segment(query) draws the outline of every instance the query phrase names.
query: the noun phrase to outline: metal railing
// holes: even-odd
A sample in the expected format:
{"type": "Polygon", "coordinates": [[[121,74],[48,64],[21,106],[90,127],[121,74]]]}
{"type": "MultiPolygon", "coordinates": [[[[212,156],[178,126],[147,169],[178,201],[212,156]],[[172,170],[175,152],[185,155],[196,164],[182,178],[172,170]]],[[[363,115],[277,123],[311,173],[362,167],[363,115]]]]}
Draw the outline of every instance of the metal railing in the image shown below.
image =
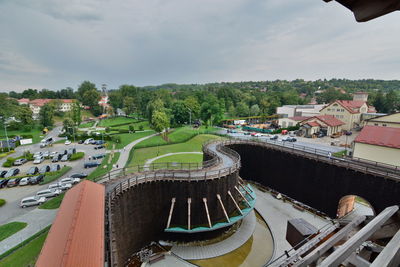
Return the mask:
{"type": "Polygon", "coordinates": [[[349,160],[332,156],[329,156],[329,151],[317,149],[314,149],[309,147],[297,145],[293,143],[289,143],[281,142],[283,144],[275,144],[270,142],[266,142],[259,140],[251,140],[231,139],[229,144],[250,144],[260,146],[268,147],[273,149],[287,152],[299,155],[304,157],[311,158],[316,160],[325,162],[339,166],[359,171],[368,174],[381,176],[385,178],[392,179],[398,181],[400,180],[400,172],[398,168],[387,168],[380,164],[370,164],[366,162],[349,160]]]}
{"type": "MultiPolygon", "coordinates": [[[[108,173],[106,176],[101,178],[111,182],[114,178],[123,179],[122,181],[112,186],[108,191],[110,199],[114,199],[119,194],[131,187],[143,183],[155,181],[164,181],[169,180],[176,181],[194,181],[214,179],[220,178],[231,174],[237,171],[240,167],[240,156],[237,152],[232,150],[225,146],[230,141],[221,142],[216,141],[205,144],[203,148],[204,152],[209,154],[214,157],[203,164],[194,163],[187,165],[189,168],[181,169],[165,169],[154,169],[141,165],[134,168],[118,169],[108,173]],[[231,166],[221,166],[222,158],[216,153],[219,152],[226,155],[232,160],[231,166]],[[217,143],[214,152],[210,147],[212,143],[217,143]],[[192,165],[193,169],[189,169],[192,165]]],[[[164,163],[163,167],[171,166],[170,163],[164,163]]]]}

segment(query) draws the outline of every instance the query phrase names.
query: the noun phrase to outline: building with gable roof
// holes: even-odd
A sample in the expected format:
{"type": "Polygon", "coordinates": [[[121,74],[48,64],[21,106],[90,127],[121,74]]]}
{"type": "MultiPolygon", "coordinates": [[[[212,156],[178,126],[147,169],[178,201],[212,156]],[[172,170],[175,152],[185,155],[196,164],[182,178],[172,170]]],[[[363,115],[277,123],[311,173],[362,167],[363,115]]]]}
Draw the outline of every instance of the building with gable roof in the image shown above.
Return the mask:
{"type": "Polygon", "coordinates": [[[318,115],[320,116],[316,116],[309,118],[308,118],[300,122],[301,129],[305,132],[305,136],[309,137],[319,132],[322,132],[329,136],[335,133],[341,132],[342,131],[342,127],[344,124],[344,122],[331,115],[318,115]]]}
{"type": "Polygon", "coordinates": [[[367,102],[368,98],[368,94],[363,92],[358,92],[353,95],[353,100],[337,100],[324,108],[320,112],[321,115],[330,115],[335,117],[343,122],[342,129],[350,131],[352,129],[361,127],[361,116],[363,113],[376,112],[375,108],[371,106],[368,106],[367,102]]]}
{"type": "Polygon", "coordinates": [[[44,105],[53,101],[57,101],[59,103],[58,110],[62,112],[67,112],[72,110],[73,105],[76,100],[74,99],[38,99],[30,100],[26,98],[22,98],[22,99],[17,100],[20,105],[28,105],[32,111],[32,115],[33,119],[38,119],[39,115],[41,109],[44,105]]]}
{"type": "Polygon", "coordinates": [[[387,115],[378,116],[374,118],[369,119],[365,121],[365,125],[377,126],[390,127],[396,128],[400,128],[400,112],[396,113],[387,115]]]}

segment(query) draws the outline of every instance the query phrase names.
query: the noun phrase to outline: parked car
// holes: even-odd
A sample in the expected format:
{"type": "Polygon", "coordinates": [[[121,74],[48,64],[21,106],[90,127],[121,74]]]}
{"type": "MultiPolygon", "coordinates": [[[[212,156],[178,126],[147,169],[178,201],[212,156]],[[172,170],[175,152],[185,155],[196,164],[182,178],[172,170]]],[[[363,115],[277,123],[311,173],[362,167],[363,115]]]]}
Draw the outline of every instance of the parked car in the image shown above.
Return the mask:
{"type": "Polygon", "coordinates": [[[5,174],[9,171],[6,170],[4,170],[0,172],[0,177],[3,178],[4,178],[5,174]]]}
{"type": "Polygon", "coordinates": [[[80,179],[85,178],[88,176],[86,173],[85,173],[76,173],[69,176],[72,178],[82,178],[80,179]]]}
{"type": "Polygon", "coordinates": [[[250,135],[250,132],[245,132],[242,134],[246,135],[250,135]]]}
{"type": "Polygon", "coordinates": [[[59,161],[59,157],[58,154],[54,156],[53,155],[51,162],[53,162],[54,163],[59,161]]]}
{"type": "Polygon", "coordinates": [[[45,197],[41,197],[33,196],[34,197],[29,197],[22,199],[20,203],[20,207],[24,208],[26,207],[39,205],[43,204],[46,200],[46,198],[45,197]]]}
{"type": "Polygon", "coordinates": [[[103,154],[99,154],[92,156],[91,159],[95,159],[94,160],[103,158],[107,155],[103,154]]]}
{"type": "Polygon", "coordinates": [[[50,166],[48,165],[44,165],[46,166],[42,166],[39,170],[39,173],[42,174],[43,174],[50,171],[50,166]]]}
{"type": "Polygon", "coordinates": [[[48,198],[58,196],[60,193],[61,195],[61,190],[57,189],[46,189],[44,190],[38,191],[36,194],[37,197],[44,197],[48,198]]]}
{"type": "Polygon", "coordinates": [[[10,179],[7,184],[7,187],[12,187],[17,186],[22,178],[13,178],[15,179],[10,179]]]}
{"type": "Polygon", "coordinates": [[[278,139],[278,135],[272,135],[270,138],[270,140],[277,140],[278,139]]]}
{"type": "Polygon", "coordinates": [[[10,179],[3,179],[1,180],[0,181],[0,188],[2,188],[6,187],[9,180],[10,179]]]}
{"type": "Polygon", "coordinates": [[[84,168],[89,168],[96,167],[100,165],[101,165],[101,164],[95,161],[91,162],[88,162],[84,163],[84,168]]]}
{"type": "Polygon", "coordinates": [[[41,174],[42,175],[32,176],[34,177],[29,177],[29,184],[34,185],[34,184],[38,184],[43,181],[45,176],[41,174]]]}
{"type": "Polygon", "coordinates": [[[57,171],[61,169],[61,166],[58,164],[54,164],[50,166],[50,172],[54,172],[57,171]]]}
{"type": "Polygon", "coordinates": [[[67,154],[67,150],[65,149],[66,150],[62,150],[58,153],[61,155],[63,155],[67,154]]]}
{"type": "Polygon", "coordinates": [[[26,173],[28,175],[34,175],[38,173],[39,172],[39,168],[37,166],[33,166],[31,167],[30,167],[26,173]]]}
{"type": "Polygon", "coordinates": [[[35,153],[34,153],[33,157],[36,158],[42,156],[42,152],[40,151],[35,153]]]}
{"type": "Polygon", "coordinates": [[[59,153],[55,151],[54,151],[50,153],[50,157],[52,158],[59,153]]]}
{"type": "Polygon", "coordinates": [[[104,148],[104,145],[98,145],[100,146],[95,146],[94,149],[96,150],[104,148]]]}
{"type": "Polygon", "coordinates": [[[9,170],[4,176],[4,178],[8,178],[16,175],[21,171],[17,168],[13,168],[9,170]]]}
{"type": "Polygon", "coordinates": [[[65,145],[70,145],[71,143],[71,141],[70,140],[66,140],[65,143],[65,145]]]}
{"type": "Polygon", "coordinates": [[[46,151],[42,153],[42,155],[45,159],[46,158],[50,157],[50,152],[48,151],[46,151]]]}
{"type": "Polygon", "coordinates": [[[69,177],[61,179],[60,183],[65,184],[76,184],[80,182],[81,180],[80,178],[76,178],[69,177]]]}
{"type": "Polygon", "coordinates": [[[71,155],[76,153],[76,149],[74,148],[70,148],[66,151],[68,152],[66,153],[71,155]]]}
{"type": "Polygon", "coordinates": [[[96,145],[101,145],[107,143],[103,140],[98,140],[96,141],[95,142],[96,145]]]}
{"type": "Polygon", "coordinates": [[[85,140],[84,143],[86,145],[91,144],[92,140],[93,141],[95,140],[93,138],[89,138],[85,140]]]}
{"type": "Polygon", "coordinates": [[[40,157],[36,157],[33,162],[35,164],[39,164],[43,162],[44,161],[44,157],[42,156],[38,156],[40,157]]]}
{"type": "Polygon", "coordinates": [[[65,183],[57,182],[59,183],[50,184],[48,187],[48,189],[55,189],[63,191],[65,191],[71,188],[72,188],[72,184],[70,183],[65,183]]]}
{"type": "Polygon", "coordinates": [[[13,165],[18,166],[22,165],[27,162],[27,159],[23,158],[19,159],[18,159],[14,161],[13,165]]]}
{"type": "Polygon", "coordinates": [[[29,183],[29,177],[25,177],[23,178],[19,181],[19,185],[22,186],[30,184],[29,183]]]}
{"type": "Polygon", "coordinates": [[[61,162],[65,162],[69,160],[71,156],[71,154],[66,154],[62,156],[61,161],[61,162]]]}
{"type": "Polygon", "coordinates": [[[83,144],[84,142],[84,140],[80,140],[79,139],[78,144],[83,144]]]}

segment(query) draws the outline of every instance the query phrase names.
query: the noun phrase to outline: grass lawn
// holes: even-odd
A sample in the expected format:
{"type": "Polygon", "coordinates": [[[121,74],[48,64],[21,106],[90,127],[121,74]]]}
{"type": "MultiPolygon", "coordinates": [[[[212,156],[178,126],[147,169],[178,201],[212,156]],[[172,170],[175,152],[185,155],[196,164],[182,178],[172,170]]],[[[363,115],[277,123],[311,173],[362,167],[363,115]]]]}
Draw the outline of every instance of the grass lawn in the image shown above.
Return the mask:
{"type": "MultiPolygon", "coordinates": [[[[120,154],[119,152],[115,152],[111,160],[110,159],[112,153],[108,153],[105,158],[103,158],[101,165],[96,168],[87,178],[89,180],[94,180],[94,179],[106,174],[108,172],[112,169],[113,165],[114,164],[118,161],[120,154]]],[[[119,166],[120,168],[124,166],[119,166]]]]}
{"type": "MultiPolygon", "coordinates": [[[[28,131],[16,130],[8,131],[7,129],[7,134],[10,138],[10,136],[19,135],[32,135],[33,137],[32,139],[33,143],[38,143],[42,140],[44,136],[41,131],[42,130],[38,130],[35,128],[28,131]]],[[[4,140],[6,139],[5,134],[4,128],[1,128],[0,131],[0,139],[4,140]]]]}
{"type": "Polygon", "coordinates": [[[91,122],[81,123],[78,128],[89,128],[93,126],[95,122],[96,121],[89,121],[91,122]]]}
{"type": "Polygon", "coordinates": [[[151,129],[148,121],[140,121],[142,122],[138,122],[132,123],[128,125],[115,126],[115,128],[110,127],[111,131],[114,129],[124,129],[129,130],[129,126],[132,125],[137,132],[140,128],[140,126],[143,126],[143,130],[147,130],[151,129]]]}
{"type": "Polygon", "coordinates": [[[16,250],[11,254],[0,260],[0,267],[5,267],[28,266],[34,266],[48,233],[48,230],[39,235],[34,239],[28,243],[24,246],[16,250]]]}
{"type": "Polygon", "coordinates": [[[113,149],[113,144],[117,145],[116,146],[115,149],[120,149],[124,147],[134,141],[141,138],[155,133],[154,131],[146,131],[142,132],[128,133],[120,134],[116,135],[121,137],[121,143],[117,143],[109,141],[107,141],[107,149],[113,149]]]}
{"type": "Polygon", "coordinates": [[[169,153],[180,152],[201,152],[203,143],[209,140],[222,138],[214,135],[205,134],[201,134],[196,136],[189,140],[183,143],[168,145],[149,147],[145,148],[135,149],[132,159],[128,166],[143,165],[146,160],[165,154],[169,153]]]}
{"type": "Polygon", "coordinates": [[[39,206],[39,209],[58,209],[60,206],[62,201],[65,194],[66,193],[62,193],[62,194],[49,200],[43,204],[39,206]]]}
{"type": "Polygon", "coordinates": [[[173,155],[161,158],[155,161],[152,162],[155,163],[163,163],[168,162],[187,163],[202,163],[203,159],[203,155],[199,154],[179,154],[177,155],[173,155]]]}
{"type": "Polygon", "coordinates": [[[342,150],[344,151],[341,151],[333,153],[333,156],[338,157],[344,157],[346,154],[346,150],[342,150]]]}
{"type": "Polygon", "coordinates": [[[131,118],[121,117],[115,117],[113,118],[103,119],[99,121],[98,127],[111,127],[114,125],[116,125],[126,123],[134,123],[138,121],[136,120],[131,118]]]}
{"type": "Polygon", "coordinates": [[[68,166],[64,166],[66,167],[63,167],[58,171],[46,174],[43,180],[40,184],[46,184],[56,180],[66,173],[72,169],[72,167],[68,166]]]}
{"type": "Polygon", "coordinates": [[[0,241],[1,241],[11,236],[21,230],[27,226],[27,223],[21,222],[11,222],[0,226],[0,241]]]}
{"type": "MultiPolygon", "coordinates": [[[[167,136],[170,144],[171,143],[172,144],[185,142],[197,135],[200,134],[212,133],[217,131],[219,129],[215,128],[209,128],[207,129],[203,126],[198,129],[194,129],[191,127],[183,127],[172,130],[167,136]]],[[[167,145],[169,143],[163,139],[160,135],[158,135],[144,141],[140,143],[135,147],[139,148],[157,146],[167,145]]]]}

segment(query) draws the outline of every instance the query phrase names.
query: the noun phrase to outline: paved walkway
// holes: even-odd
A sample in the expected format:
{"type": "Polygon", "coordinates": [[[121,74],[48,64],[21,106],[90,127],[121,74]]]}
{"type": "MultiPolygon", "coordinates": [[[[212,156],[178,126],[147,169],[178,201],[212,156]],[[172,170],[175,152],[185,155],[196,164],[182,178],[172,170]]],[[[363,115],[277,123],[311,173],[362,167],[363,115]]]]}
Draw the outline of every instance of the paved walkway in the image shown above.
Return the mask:
{"type": "Polygon", "coordinates": [[[238,230],[234,234],[220,242],[204,246],[174,246],[170,249],[173,253],[186,260],[204,259],[216,257],[224,255],[230,252],[235,250],[240,247],[251,238],[256,226],[256,219],[254,211],[251,211],[243,220],[238,230]]]}
{"type": "Polygon", "coordinates": [[[253,186],[257,199],[255,207],[268,225],[274,240],[274,253],[271,261],[284,254],[285,250],[289,250],[293,247],[286,241],[286,229],[288,220],[296,218],[302,218],[314,226],[319,229],[327,224],[331,224],[329,220],[320,217],[306,211],[300,211],[294,208],[290,202],[284,202],[273,197],[270,193],[261,191],[255,186],[253,186]]]}
{"type": "Polygon", "coordinates": [[[49,210],[45,209],[40,209],[36,208],[30,212],[20,216],[14,218],[6,223],[13,222],[25,222],[28,224],[25,228],[4,240],[0,242],[0,255],[27,239],[33,235],[46,227],[52,223],[57,213],[58,209],[49,210]]]}
{"type": "Polygon", "coordinates": [[[145,170],[149,170],[149,165],[156,160],[157,160],[161,158],[170,156],[174,155],[185,154],[204,154],[201,152],[178,152],[174,153],[169,153],[161,155],[160,156],[149,159],[145,162],[144,167],[145,170]]]}
{"type": "Polygon", "coordinates": [[[119,158],[116,164],[117,165],[121,168],[125,167],[129,162],[128,161],[130,152],[133,147],[137,144],[145,140],[157,135],[158,134],[153,134],[136,140],[132,142],[123,148],[124,149],[119,150],[120,154],[119,158]]]}

